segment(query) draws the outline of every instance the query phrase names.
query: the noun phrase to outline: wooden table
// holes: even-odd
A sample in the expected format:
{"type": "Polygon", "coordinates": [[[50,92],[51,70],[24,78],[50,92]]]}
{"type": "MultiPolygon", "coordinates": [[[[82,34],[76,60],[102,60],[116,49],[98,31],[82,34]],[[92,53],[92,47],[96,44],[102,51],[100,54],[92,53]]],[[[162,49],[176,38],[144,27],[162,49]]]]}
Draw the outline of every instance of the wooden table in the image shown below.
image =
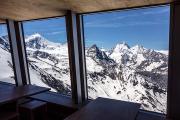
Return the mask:
{"type": "Polygon", "coordinates": [[[18,87],[14,86],[1,89],[0,90],[0,104],[4,104],[9,102],[18,100],[18,99],[26,97],[37,94],[43,92],[48,91],[51,89],[42,87],[31,85],[26,85],[24,86],[20,86],[18,87]]]}
{"type": "Polygon", "coordinates": [[[42,87],[31,85],[26,85],[24,86],[18,86],[20,87],[12,86],[6,86],[8,87],[2,86],[0,88],[0,109],[1,107],[0,112],[0,120],[7,120],[11,119],[16,120],[16,119],[18,120],[18,115],[19,117],[17,102],[18,100],[25,97],[29,97],[29,96],[37,94],[43,92],[48,91],[51,89],[42,87]]]}
{"type": "Polygon", "coordinates": [[[81,109],[65,119],[66,120],[135,120],[135,119],[140,107],[140,104],[136,103],[127,102],[123,101],[109,99],[103,98],[97,98],[97,99],[87,105],[81,109]]]}

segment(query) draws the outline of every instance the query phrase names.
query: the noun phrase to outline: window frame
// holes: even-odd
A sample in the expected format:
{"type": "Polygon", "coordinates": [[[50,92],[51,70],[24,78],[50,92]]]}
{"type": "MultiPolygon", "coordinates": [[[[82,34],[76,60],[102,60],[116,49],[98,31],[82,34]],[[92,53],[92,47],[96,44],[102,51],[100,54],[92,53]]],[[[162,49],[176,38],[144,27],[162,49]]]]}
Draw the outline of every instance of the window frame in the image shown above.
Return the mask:
{"type": "MultiPolygon", "coordinates": [[[[170,76],[171,78],[170,71],[172,71],[172,67],[169,66],[171,65],[169,65],[171,61],[169,60],[172,58],[171,53],[172,55],[172,50],[171,46],[172,40],[170,36],[171,36],[171,23],[172,25],[170,18],[171,20],[172,14],[171,16],[172,8],[172,4],[166,3],[165,4],[153,5],[142,6],[138,7],[122,8],[120,9],[106,10],[101,11],[93,12],[82,13],[81,16],[82,14],[82,20],[84,17],[84,15],[90,15],[99,14],[108,13],[117,12],[126,11],[137,10],[141,9],[154,8],[160,7],[169,6],[170,10],[169,8],[170,13],[169,18],[169,30],[168,47],[168,53],[169,51],[168,58],[168,71],[167,75],[168,73],[167,85],[167,89],[166,106],[166,114],[153,111],[143,110],[145,109],[140,109],[140,110],[153,113],[155,114],[155,113],[159,114],[166,115],[168,114],[168,110],[169,102],[168,104],[169,94],[170,94],[169,91],[170,81],[169,83],[170,79],[169,80],[170,76]]],[[[88,90],[87,73],[87,68],[85,67],[86,74],[85,72],[86,79],[84,80],[86,80],[86,84],[85,88],[87,93],[86,92],[87,96],[87,101],[92,101],[95,99],[90,99],[88,94],[88,90]]],[[[84,21],[82,21],[83,26],[82,31],[83,29],[83,40],[84,44],[83,48],[85,52],[85,42],[84,21]]],[[[86,56],[85,59],[85,66],[87,66],[86,63],[86,56]]]]}
{"type": "MultiPolygon", "coordinates": [[[[172,43],[174,39],[172,34],[173,30],[173,27],[171,27],[175,24],[171,20],[170,25],[170,32],[169,47],[170,45],[169,50],[169,59],[168,63],[169,61],[168,72],[168,85],[167,98],[168,96],[167,103],[167,117],[169,113],[170,114],[173,114],[169,111],[174,109],[173,105],[170,101],[169,99],[174,99],[169,97],[175,97],[172,94],[172,90],[170,88],[174,87],[172,86],[173,84],[170,79],[173,79],[172,74],[173,68],[172,70],[172,65],[174,62],[172,61],[174,56],[173,55],[174,47],[173,49],[172,43]]],[[[164,5],[169,5],[169,3],[163,4],[159,3],[161,4],[150,5],[142,6],[132,7],[116,9],[108,10],[93,12],[79,13],[78,15],[76,12],[77,15],[82,16],[86,14],[98,13],[103,12],[109,12],[117,10],[125,10],[138,9],[146,7],[156,7],[164,5]]],[[[174,11],[173,10],[175,6],[173,6],[177,3],[175,2],[171,2],[170,5],[171,12],[170,19],[173,19],[174,15],[172,15],[174,11]]],[[[11,55],[13,64],[14,64],[14,60],[12,56],[14,53],[12,51],[12,47],[11,50],[11,55]]],[[[83,28],[79,28],[82,30],[81,35],[84,34],[84,30],[83,28]]],[[[87,91],[87,86],[84,85],[84,91],[87,91]]],[[[33,20],[46,19],[48,18],[40,18],[38,19],[31,19],[33,20]]],[[[15,80],[17,86],[17,81],[16,74],[14,74],[15,76],[15,80]]],[[[49,18],[62,17],[60,16],[55,16],[53,17],[47,17],[49,18]]],[[[81,43],[80,45],[84,50],[85,48],[85,46],[81,46],[81,43]]],[[[88,101],[89,101],[86,97],[85,102],[88,101]]],[[[26,21],[32,21],[30,20],[23,20],[26,21]]],[[[7,28],[8,30],[9,32],[9,27],[7,28]]],[[[22,21],[17,21],[20,22],[24,22],[22,21]]],[[[8,26],[7,22],[6,20],[6,23],[8,26]]],[[[8,31],[8,34],[10,37],[9,33],[8,31]]],[[[15,73],[15,68],[14,71],[15,73]]],[[[175,82],[177,82],[176,80],[175,82]]],[[[150,112],[149,110],[148,112],[150,112]]],[[[84,39],[83,40],[84,42],[84,39]]],[[[10,44],[11,46],[11,43],[10,44]]],[[[85,64],[86,66],[86,63],[85,64]]]]}
{"type": "MultiPolygon", "coordinates": [[[[31,84],[31,79],[29,67],[28,63],[28,59],[27,52],[25,44],[25,38],[24,29],[23,22],[29,22],[38,21],[49,20],[53,19],[51,20],[64,18],[65,23],[66,25],[66,16],[64,15],[62,16],[51,17],[43,18],[29,20],[21,21],[22,25],[23,36],[23,40],[25,49],[25,56],[28,69],[28,73],[29,77],[28,84],[31,84]]],[[[70,61],[71,59],[69,53],[69,48],[67,45],[68,49],[68,57],[69,69],[72,69],[70,65],[70,61]]],[[[72,97],[72,93],[71,96],[63,94],[60,94],[65,96],[68,97],[72,97]]],[[[72,90],[72,84],[71,87],[71,94],[72,92],[73,88],[72,90]]],[[[67,44],[69,44],[68,39],[67,40],[67,44]]],[[[66,33],[66,39],[67,37],[67,31],[66,33]]],[[[71,78],[70,76],[70,80],[71,82],[71,78]]],[[[67,29],[66,27],[65,31],[67,29]]],[[[52,92],[55,93],[57,92],[52,92]]],[[[61,93],[56,93],[59,94],[61,93]]],[[[71,76],[71,73],[70,74],[71,76]]]]}
{"type": "MultiPolygon", "coordinates": [[[[3,82],[3,83],[12,84],[18,86],[17,81],[16,73],[15,69],[15,65],[13,64],[15,64],[13,56],[14,52],[13,54],[12,42],[9,38],[10,38],[9,33],[9,27],[7,23],[0,23],[0,25],[5,25],[7,32],[7,34],[9,40],[10,50],[10,54],[13,67],[14,81],[14,83],[3,82]]],[[[2,82],[1,80],[0,82],[2,82]]]]}

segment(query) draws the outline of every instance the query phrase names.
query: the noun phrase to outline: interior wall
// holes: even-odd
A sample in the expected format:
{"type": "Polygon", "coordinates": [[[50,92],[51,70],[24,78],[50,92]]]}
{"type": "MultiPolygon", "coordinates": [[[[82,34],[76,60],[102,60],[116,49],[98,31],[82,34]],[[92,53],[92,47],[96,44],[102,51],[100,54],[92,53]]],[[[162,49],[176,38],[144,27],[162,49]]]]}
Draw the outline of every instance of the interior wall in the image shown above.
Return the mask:
{"type": "Polygon", "coordinates": [[[170,118],[174,120],[180,120],[180,2],[176,2],[172,4],[171,5],[171,15],[170,32],[170,46],[169,69],[169,75],[168,92],[168,109],[167,114],[168,118],[170,118]]]}

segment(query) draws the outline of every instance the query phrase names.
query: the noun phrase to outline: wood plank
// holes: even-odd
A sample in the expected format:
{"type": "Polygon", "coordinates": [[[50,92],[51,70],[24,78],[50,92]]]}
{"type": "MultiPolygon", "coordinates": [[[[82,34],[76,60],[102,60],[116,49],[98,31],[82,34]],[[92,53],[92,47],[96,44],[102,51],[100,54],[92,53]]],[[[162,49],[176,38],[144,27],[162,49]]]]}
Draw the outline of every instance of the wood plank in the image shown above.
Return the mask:
{"type": "Polygon", "coordinates": [[[45,92],[43,93],[31,96],[30,98],[42,101],[47,102],[48,113],[52,119],[63,119],[75,112],[79,109],[79,106],[73,102],[72,98],[70,97],[65,96],[58,93],[50,92],[45,92]]]}
{"type": "Polygon", "coordinates": [[[140,106],[140,104],[136,103],[127,102],[123,101],[108,99],[104,98],[97,98],[97,99],[87,105],[80,110],[73,114],[64,120],[135,120],[135,118],[139,110],[140,106]]]}
{"type": "Polygon", "coordinates": [[[16,112],[1,112],[0,115],[0,120],[12,120],[16,118],[18,118],[19,114],[16,112]]]}
{"type": "Polygon", "coordinates": [[[52,17],[65,15],[67,10],[71,10],[76,12],[79,13],[84,13],[91,12],[108,10],[125,8],[130,7],[134,7],[152,5],[169,3],[175,0],[1,0],[0,9],[0,18],[7,19],[11,19],[20,21],[24,20],[28,20],[42,18],[52,17]]]}
{"type": "Polygon", "coordinates": [[[0,24],[3,23],[5,23],[5,20],[1,19],[0,20],[0,24]]]}
{"type": "Polygon", "coordinates": [[[0,81],[0,89],[5,89],[11,87],[15,87],[15,85],[13,84],[0,81]]]}
{"type": "Polygon", "coordinates": [[[77,105],[73,103],[72,99],[70,97],[64,96],[60,94],[51,92],[45,92],[43,93],[31,96],[29,97],[31,98],[44,101],[47,102],[55,104],[66,107],[72,108],[74,109],[78,109],[78,106],[77,105]]]}
{"type": "Polygon", "coordinates": [[[47,104],[48,103],[41,101],[37,100],[33,100],[31,101],[20,105],[21,109],[22,108],[33,110],[42,106],[46,106],[47,104]]]}
{"type": "Polygon", "coordinates": [[[136,120],[167,120],[165,115],[161,113],[157,113],[148,111],[140,110],[137,115],[137,116],[136,120]]]}
{"type": "Polygon", "coordinates": [[[10,102],[10,101],[14,101],[21,98],[30,96],[36,94],[50,90],[51,89],[37,86],[29,85],[24,85],[26,86],[13,87],[9,87],[5,89],[0,89],[0,104],[4,104],[10,102]]]}

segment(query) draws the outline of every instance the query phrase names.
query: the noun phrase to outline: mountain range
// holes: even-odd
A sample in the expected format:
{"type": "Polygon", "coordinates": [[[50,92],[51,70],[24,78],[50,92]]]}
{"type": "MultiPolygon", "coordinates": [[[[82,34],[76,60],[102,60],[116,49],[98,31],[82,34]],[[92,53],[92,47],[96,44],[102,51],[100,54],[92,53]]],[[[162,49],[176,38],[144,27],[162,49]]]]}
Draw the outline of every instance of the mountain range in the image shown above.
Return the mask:
{"type": "MultiPolygon", "coordinates": [[[[168,65],[168,51],[159,51],[151,49],[147,49],[140,45],[130,47],[127,43],[123,42],[118,44],[110,50],[101,49],[95,44],[90,47],[85,49],[86,57],[87,76],[88,90],[88,95],[90,99],[94,99],[98,97],[103,97],[116,99],[141,103],[141,108],[147,110],[158,112],[166,113],[167,91],[168,65]]],[[[67,43],[55,43],[48,40],[39,34],[38,33],[25,37],[25,41],[29,67],[31,83],[33,84],[51,88],[53,91],[68,95],[71,95],[71,88],[70,75],[69,60],[67,43]]],[[[0,39],[0,52],[3,54],[0,54],[0,61],[3,62],[3,69],[0,67],[0,76],[5,76],[0,78],[1,80],[6,81],[12,82],[13,76],[12,62],[9,50],[8,36],[2,36],[0,39]],[[5,67],[7,75],[3,73],[5,67]]]]}

